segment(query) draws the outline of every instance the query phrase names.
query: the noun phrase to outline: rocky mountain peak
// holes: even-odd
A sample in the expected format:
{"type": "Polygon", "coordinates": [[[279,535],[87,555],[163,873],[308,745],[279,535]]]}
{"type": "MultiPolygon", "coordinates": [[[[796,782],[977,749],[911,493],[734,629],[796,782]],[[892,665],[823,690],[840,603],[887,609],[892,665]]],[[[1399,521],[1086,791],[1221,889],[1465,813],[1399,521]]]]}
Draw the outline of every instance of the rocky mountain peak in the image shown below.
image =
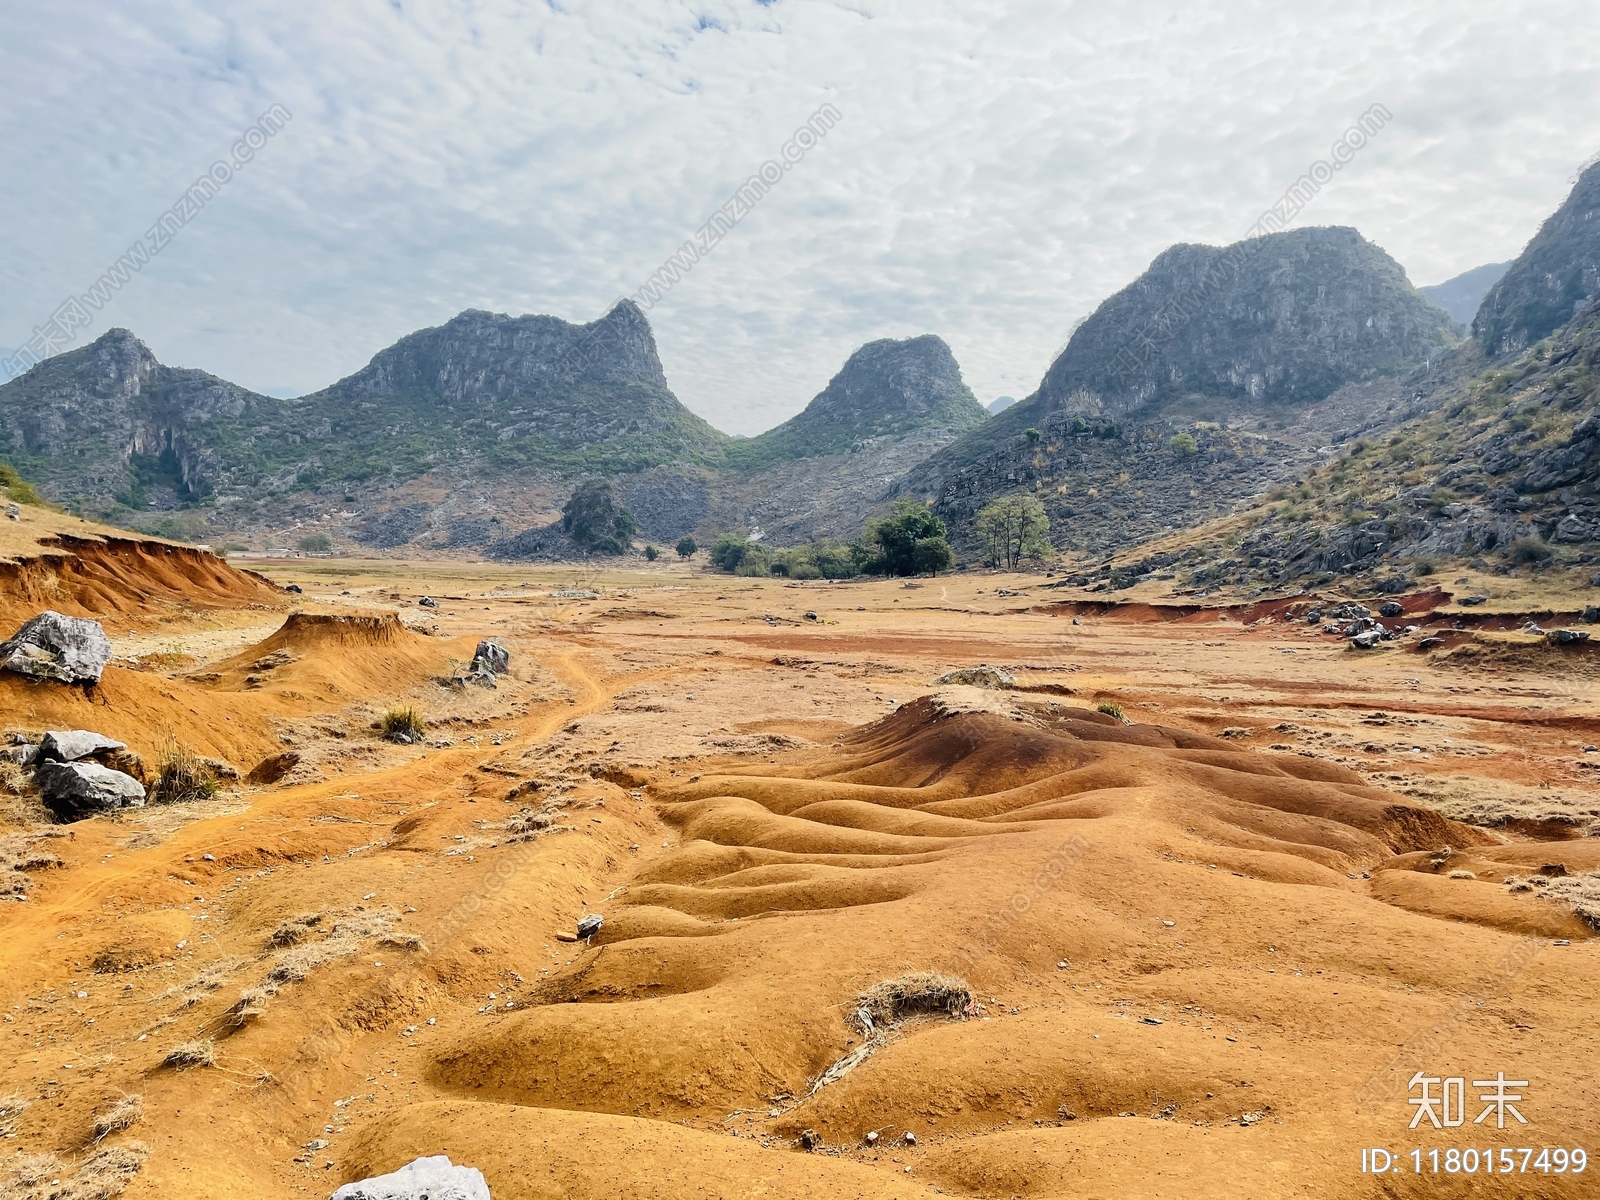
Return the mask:
{"type": "Polygon", "coordinates": [[[1588,298],[1600,288],[1600,162],[1584,171],[1559,209],[1546,220],[1532,240],[1486,296],[1473,321],[1472,332],[1489,354],[1498,356],[1517,353],[1567,324],[1588,298]]]}
{"type": "Polygon", "coordinates": [[[547,315],[515,316],[467,309],[442,325],[411,333],[377,354],[366,367],[318,395],[339,391],[367,395],[414,391],[435,391],[455,402],[490,397],[505,399],[578,384],[640,384],[665,391],[668,386],[648,322],[633,301],[623,300],[597,320],[580,325],[547,315]]]}
{"type": "MultiPolygon", "coordinates": [[[[1045,408],[1061,407],[1075,397],[1113,412],[1195,398],[1262,404],[1315,403],[1345,384],[1382,375],[1400,375],[1455,342],[1449,315],[1417,294],[1398,263],[1351,227],[1320,227],[1268,235],[1225,247],[1179,244],[1161,253],[1137,280],[1107,300],[1079,327],[1042,382],[1037,396],[1045,408]]],[[[1025,405],[1007,415],[1020,418],[1025,405]]]]}
{"type": "Polygon", "coordinates": [[[929,435],[939,444],[983,422],[988,416],[962,378],[960,368],[946,342],[932,334],[905,339],[879,339],[857,348],[829,383],[802,412],[776,428],[730,447],[730,459],[742,463],[760,463],[843,452],[875,438],[929,435]]]}

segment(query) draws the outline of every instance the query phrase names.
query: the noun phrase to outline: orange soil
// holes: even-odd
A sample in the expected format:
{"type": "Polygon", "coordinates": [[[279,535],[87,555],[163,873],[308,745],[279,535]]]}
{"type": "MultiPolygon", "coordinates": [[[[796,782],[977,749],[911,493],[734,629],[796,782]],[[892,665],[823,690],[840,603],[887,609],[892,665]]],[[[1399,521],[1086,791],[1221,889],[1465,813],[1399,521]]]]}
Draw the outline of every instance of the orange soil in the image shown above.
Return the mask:
{"type": "MultiPolygon", "coordinates": [[[[7,1055],[0,1087],[29,1099],[13,1147],[81,1154],[94,1114],[124,1092],[143,1095],[144,1120],[122,1135],[152,1148],[126,1196],[313,1195],[433,1152],[481,1167],[497,1197],[1439,1195],[1448,1178],[1360,1173],[1362,1147],[1577,1146],[1600,1151],[1592,1060],[1600,940],[1564,906],[1508,891],[1499,880],[1559,860],[1572,872],[1600,870],[1600,841],[1556,822],[1539,840],[1451,820],[1401,789],[1597,799],[1580,745],[1597,716],[1589,676],[1463,665],[1442,654],[1356,653],[1272,611],[1125,621],[1087,609],[1076,627],[1024,577],[957,577],[911,591],[886,583],[761,587],[660,563],[594,603],[555,595],[576,573],[459,567],[428,637],[378,615],[397,593],[381,565],[346,600],[325,587],[278,631],[169,675],[114,667],[95,694],[4,681],[0,699],[13,725],[85,724],[153,751],[156,726],[244,766],[287,745],[321,755],[325,777],[222,797],[207,809],[80,822],[22,903],[3,910],[7,1055]],[[965,977],[979,1005],[969,1019],[913,1018],[852,1070],[811,1094],[812,1080],[860,1045],[853,998],[883,979],[929,970],[965,977]],[[1406,1080],[1415,1072],[1526,1079],[1523,1127],[1458,1130],[1407,1132],[1406,1080]],[[430,681],[491,632],[512,648],[514,674],[495,691],[450,691],[430,681]],[[442,746],[392,747],[373,741],[372,716],[400,700],[422,705],[442,746]],[[1025,692],[933,688],[934,675],[983,660],[1017,672],[1025,692]],[[328,913],[303,944],[326,952],[296,977],[278,925],[309,910],[328,913]],[[214,1038],[218,1066],[177,1072],[159,1065],[173,1044],[214,1038]],[[421,939],[321,940],[338,920],[376,922],[421,939]],[[558,824],[530,840],[512,840],[506,818],[542,803],[558,824]],[[591,945],[559,940],[586,911],[607,918],[591,945]],[[285,976],[244,1020],[240,995],[285,976]],[[1115,698],[1134,724],[1092,711],[1115,698]],[[251,665],[280,648],[292,661],[265,670],[251,665]]],[[[1588,1177],[1475,1177],[1475,1195],[1582,1195],[1588,1177]]]]}

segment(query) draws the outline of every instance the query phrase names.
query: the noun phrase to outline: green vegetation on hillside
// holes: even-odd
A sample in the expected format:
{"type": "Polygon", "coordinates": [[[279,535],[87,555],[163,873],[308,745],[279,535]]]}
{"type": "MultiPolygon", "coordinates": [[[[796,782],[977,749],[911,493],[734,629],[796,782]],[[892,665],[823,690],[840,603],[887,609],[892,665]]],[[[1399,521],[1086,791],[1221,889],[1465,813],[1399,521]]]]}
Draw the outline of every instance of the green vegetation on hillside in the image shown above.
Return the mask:
{"type": "Polygon", "coordinates": [[[862,574],[900,576],[931,574],[955,566],[944,523],[923,504],[901,500],[888,517],[868,520],[862,538],[848,545],[824,540],[797,547],[773,547],[730,532],[719,535],[708,554],[712,565],[730,573],[748,576],[776,575],[799,579],[846,579],[862,574]]]}

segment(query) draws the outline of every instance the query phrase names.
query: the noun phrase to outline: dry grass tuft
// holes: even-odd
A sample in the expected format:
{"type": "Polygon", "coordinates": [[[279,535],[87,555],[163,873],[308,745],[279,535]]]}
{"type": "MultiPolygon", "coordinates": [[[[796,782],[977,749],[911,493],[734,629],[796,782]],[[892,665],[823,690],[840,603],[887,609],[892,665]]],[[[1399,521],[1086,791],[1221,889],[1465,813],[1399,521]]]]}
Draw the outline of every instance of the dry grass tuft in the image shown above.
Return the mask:
{"type": "Polygon", "coordinates": [[[824,1087],[842,1078],[892,1039],[891,1035],[896,1025],[910,1018],[941,1014],[953,1019],[962,1019],[971,1009],[972,997],[969,985],[963,979],[931,972],[909,974],[879,983],[857,997],[850,1022],[863,1037],[862,1043],[844,1055],[812,1081],[808,1094],[813,1095],[824,1087]]]}
{"type": "Polygon", "coordinates": [[[419,742],[426,736],[426,725],[420,713],[413,705],[390,707],[380,720],[380,735],[385,740],[410,744],[419,742]]]}
{"type": "Polygon", "coordinates": [[[1464,869],[1457,869],[1450,871],[1448,877],[1452,879],[1458,879],[1471,880],[1476,879],[1476,875],[1472,871],[1464,869]]]}
{"type": "Polygon", "coordinates": [[[142,1096],[138,1094],[130,1094],[122,1097],[103,1113],[96,1117],[93,1129],[93,1141],[98,1143],[110,1135],[130,1128],[142,1119],[142,1096]]]}
{"type": "Polygon", "coordinates": [[[28,875],[32,872],[65,866],[63,860],[53,852],[43,848],[39,843],[49,838],[61,835],[53,831],[12,834],[0,839],[0,895],[23,895],[32,882],[28,875]]]}
{"type": "Polygon", "coordinates": [[[289,984],[305,980],[317,967],[356,955],[368,944],[407,950],[426,950],[421,937],[394,929],[402,917],[394,908],[383,907],[345,912],[311,912],[280,923],[266,941],[269,949],[284,949],[260,983],[243,990],[228,1014],[236,1026],[265,1012],[271,999],[289,984]],[[320,934],[322,940],[306,940],[320,934]]]}
{"type": "Polygon", "coordinates": [[[31,1103],[16,1090],[0,1096],[0,1137],[9,1138],[15,1136],[21,1116],[31,1103]]]}
{"type": "Polygon", "coordinates": [[[216,1062],[216,1054],[214,1042],[207,1039],[181,1043],[173,1048],[163,1060],[162,1065],[178,1070],[183,1070],[195,1067],[213,1067],[216,1062]]]}
{"type": "Polygon", "coordinates": [[[160,763],[150,793],[151,802],[161,804],[188,804],[212,799],[218,791],[218,784],[214,773],[198,756],[169,733],[164,735],[160,763]]]}
{"type": "Polygon", "coordinates": [[[1096,705],[1096,711],[1102,714],[1110,716],[1125,723],[1129,723],[1122,706],[1117,701],[1102,701],[1096,705]]]}
{"type": "Polygon", "coordinates": [[[556,820],[556,814],[541,810],[523,809],[506,820],[505,831],[510,841],[523,841],[530,840],[554,827],[556,820]]]}
{"type": "Polygon", "coordinates": [[[854,1018],[863,1033],[869,1035],[915,1016],[942,1014],[959,1020],[972,1003],[971,989],[964,979],[932,972],[910,974],[880,983],[858,996],[854,1018]]]}
{"type": "Polygon", "coordinates": [[[0,1176],[0,1196],[8,1200],[114,1200],[141,1169],[150,1149],[142,1143],[130,1142],[95,1150],[73,1168],[53,1154],[17,1154],[5,1166],[0,1176]]]}
{"type": "Polygon", "coordinates": [[[295,946],[305,939],[322,921],[325,914],[320,912],[311,912],[303,914],[280,923],[268,937],[267,944],[269,948],[284,949],[295,946]]]}
{"type": "Polygon", "coordinates": [[[1514,893],[1537,893],[1544,898],[1569,905],[1576,916],[1592,928],[1600,932],[1600,872],[1585,872],[1579,874],[1555,876],[1540,875],[1507,877],[1503,882],[1514,893]]]}

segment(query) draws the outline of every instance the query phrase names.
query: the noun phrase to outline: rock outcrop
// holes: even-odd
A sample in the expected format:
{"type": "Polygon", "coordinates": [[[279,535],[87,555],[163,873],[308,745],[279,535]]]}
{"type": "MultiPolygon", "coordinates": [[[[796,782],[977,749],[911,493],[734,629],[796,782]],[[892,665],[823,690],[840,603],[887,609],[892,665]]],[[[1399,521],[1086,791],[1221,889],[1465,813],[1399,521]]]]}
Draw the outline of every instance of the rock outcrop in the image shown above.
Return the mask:
{"type": "Polygon", "coordinates": [[[25,623],[12,638],[0,644],[0,669],[70,684],[90,684],[98,682],[111,654],[110,643],[98,621],[68,616],[48,610],[25,623]]]}
{"type": "Polygon", "coordinates": [[[1472,333],[1494,357],[1516,354],[1567,324],[1600,286],[1600,162],[1582,173],[1565,202],[1546,222],[1487,295],[1473,321],[1472,333]]]}

